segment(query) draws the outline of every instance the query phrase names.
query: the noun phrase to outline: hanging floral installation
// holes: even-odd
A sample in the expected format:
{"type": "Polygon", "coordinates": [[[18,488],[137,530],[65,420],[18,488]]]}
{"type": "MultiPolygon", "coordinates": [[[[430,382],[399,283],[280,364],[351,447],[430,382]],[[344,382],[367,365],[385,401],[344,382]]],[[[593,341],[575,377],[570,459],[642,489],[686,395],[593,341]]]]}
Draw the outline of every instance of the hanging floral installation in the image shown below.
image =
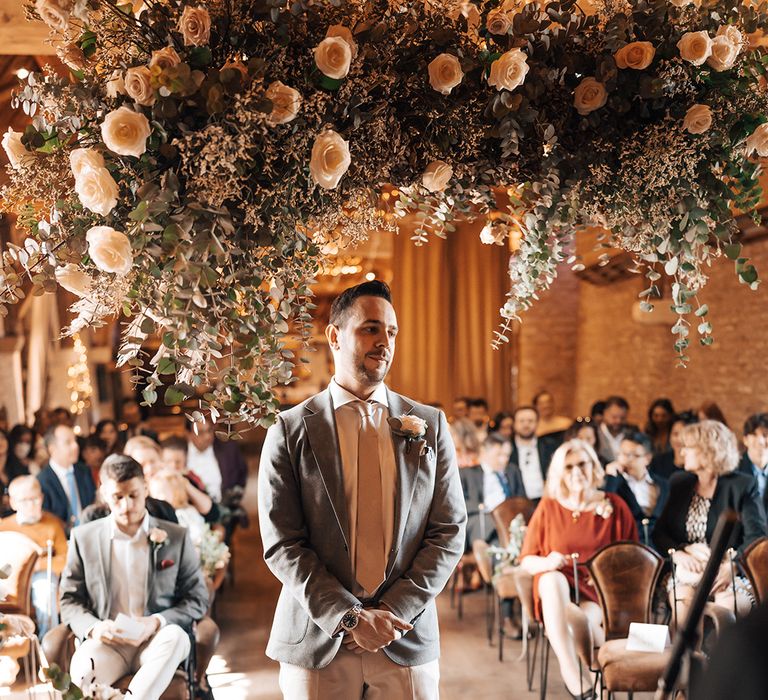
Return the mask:
{"type": "Polygon", "coordinates": [[[72,72],[67,80],[49,69],[23,80],[14,99],[31,121],[24,132],[4,135],[12,180],[1,196],[28,235],[23,245],[5,250],[0,271],[3,303],[63,286],[78,296],[71,333],[120,313],[126,318],[118,362],[134,367],[148,403],[176,404],[202,392],[198,421],[206,413],[220,423],[269,424],[278,409],[273,386],[291,379],[294,358],[282,340],[291,331],[307,340],[311,329],[311,285],[328,248],[340,249],[410,217],[416,244],[454,232],[457,220],[495,215],[481,234],[482,243],[503,244],[514,234],[520,245],[510,260],[511,287],[495,342],[505,341],[511,324],[555,278],[558,263],[568,262],[577,228],[594,224],[606,229],[605,243],[633,253],[648,277],[643,306],[649,310],[661,276],[671,277],[677,351],[684,362],[692,324],[705,344],[713,342],[706,307],[696,301],[714,258],[734,259],[739,280],[755,288],[758,273],[741,252],[733,210],[752,212],[760,200],[759,158],[768,156],[768,53],[759,44],[759,29],[768,25],[767,1],[603,0],[583,9],[572,0],[458,3],[454,1],[168,0],[35,0],[28,14],[49,24],[58,54],[72,72]],[[161,339],[159,352],[148,358],[143,348],[150,333],[161,339]]]}

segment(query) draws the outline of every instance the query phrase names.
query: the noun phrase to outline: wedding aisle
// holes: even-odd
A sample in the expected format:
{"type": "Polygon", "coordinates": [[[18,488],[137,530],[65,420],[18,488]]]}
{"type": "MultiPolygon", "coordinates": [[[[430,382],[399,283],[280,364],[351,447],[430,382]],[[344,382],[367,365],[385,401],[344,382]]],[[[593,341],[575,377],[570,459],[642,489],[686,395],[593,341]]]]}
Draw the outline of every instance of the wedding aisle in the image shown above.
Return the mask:
{"type": "MultiPolygon", "coordinates": [[[[278,685],[278,666],[264,654],[279,586],[264,564],[257,523],[256,506],[256,457],[250,463],[250,477],[245,505],[251,517],[251,529],[238,533],[235,546],[236,566],[236,584],[225,590],[218,604],[217,615],[223,633],[219,649],[209,668],[209,676],[216,700],[282,700],[278,685]]],[[[485,640],[482,595],[478,593],[466,596],[464,620],[458,621],[454,610],[450,609],[448,597],[445,592],[438,600],[442,638],[441,685],[441,700],[463,700],[470,697],[479,700],[512,700],[538,697],[538,685],[531,694],[526,690],[524,661],[515,661],[521,650],[521,642],[508,642],[505,648],[505,661],[499,664],[495,648],[490,648],[485,640]]],[[[557,700],[569,697],[558,675],[557,663],[552,655],[550,659],[550,679],[547,698],[557,700]]],[[[638,700],[652,697],[637,694],[638,700]]]]}

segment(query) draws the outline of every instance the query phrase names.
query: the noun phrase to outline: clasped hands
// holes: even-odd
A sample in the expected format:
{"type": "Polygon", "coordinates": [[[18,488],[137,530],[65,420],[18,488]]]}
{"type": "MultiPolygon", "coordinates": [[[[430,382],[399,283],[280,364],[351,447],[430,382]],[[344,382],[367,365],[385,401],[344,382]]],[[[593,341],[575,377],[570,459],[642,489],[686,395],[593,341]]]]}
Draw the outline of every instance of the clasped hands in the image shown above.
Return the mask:
{"type": "Polygon", "coordinates": [[[113,646],[126,645],[134,647],[138,647],[142,645],[158,631],[160,627],[160,620],[155,616],[148,616],[135,619],[143,626],[143,632],[137,639],[127,639],[121,636],[122,631],[117,623],[113,620],[103,620],[97,623],[92,629],[90,635],[93,639],[101,642],[109,646],[113,646]]]}
{"type": "MultiPolygon", "coordinates": [[[[708,545],[704,543],[693,543],[680,550],[676,550],[673,555],[673,559],[676,566],[686,569],[695,574],[702,574],[710,557],[710,549],[708,545]]],[[[720,566],[711,591],[712,593],[716,593],[726,590],[731,583],[731,570],[729,561],[726,557],[720,566]]]]}
{"type": "Polygon", "coordinates": [[[395,615],[383,605],[381,608],[367,608],[360,611],[357,626],[352,630],[345,633],[343,645],[349,650],[359,655],[365,652],[376,652],[400,638],[401,634],[413,629],[412,625],[395,615]]]}

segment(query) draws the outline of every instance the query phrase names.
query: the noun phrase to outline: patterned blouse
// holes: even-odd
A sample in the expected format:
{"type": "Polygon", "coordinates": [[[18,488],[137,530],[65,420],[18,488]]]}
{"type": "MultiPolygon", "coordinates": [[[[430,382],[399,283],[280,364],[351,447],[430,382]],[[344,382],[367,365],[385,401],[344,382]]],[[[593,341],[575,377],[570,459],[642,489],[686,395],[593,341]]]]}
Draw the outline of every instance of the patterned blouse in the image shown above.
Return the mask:
{"type": "Polygon", "coordinates": [[[686,520],[686,532],[689,543],[706,543],[706,529],[708,516],[712,501],[699,495],[694,493],[688,512],[686,520]]]}

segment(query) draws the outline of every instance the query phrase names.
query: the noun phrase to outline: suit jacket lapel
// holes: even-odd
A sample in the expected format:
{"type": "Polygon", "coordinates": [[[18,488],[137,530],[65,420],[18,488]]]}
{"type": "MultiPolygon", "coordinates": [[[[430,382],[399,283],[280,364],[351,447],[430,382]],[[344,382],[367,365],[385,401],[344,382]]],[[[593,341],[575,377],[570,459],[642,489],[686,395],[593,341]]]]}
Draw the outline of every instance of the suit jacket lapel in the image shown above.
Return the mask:
{"type": "MultiPolygon", "coordinates": [[[[408,514],[412,500],[417,477],[420,460],[419,449],[415,444],[411,444],[411,449],[407,450],[408,442],[405,438],[392,434],[393,447],[398,472],[396,501],[395,505],[393,547],[390,553],[386,572],[388,576],[395,562],[405,530],[408,514]]],[[[408,414],[413,410],[413,406],[400,395],[387,390],[390,417],[397,417],[408,414]]]]}
{"type": "Polygon", "coordinates": [[[111,585],[111,527],[112,529],[111,519],[108,515],[102,522],[102,526],[98,533],[99,540],[98,545],[101,570],[101,579],[103,583],[102,593],[103,599],[101,602],[101,616],[103,620],[109,616],[111,601],[110,595],[111,585]]]}
{"type": "Polygon", "coordinates": [[[313,398],[306,407],[311,413],[304,418],[304,422],[310,447],[316,462],[322,482],[333,509],[337,523],[344,537],[348,552],[350,551],[349,518],[347,511],[344,486],[344,479],[335,418],[330,392],[325,390],[313,398]]]}
{"type": "MultiPolygon", "coordinates": [[[[151,604],[154,599],[154,584],[155,572],[157,568],[157,559],[158,561],[157,549],[150,540],[148,547],[149,551],[149,560],[147,576],[146,601],[146,611],[154,609],[151,604]]],[[[150,530],[155,527],[160,527],[157,521],[154,517],[150,516],[148,524],[150,530]]]]}

